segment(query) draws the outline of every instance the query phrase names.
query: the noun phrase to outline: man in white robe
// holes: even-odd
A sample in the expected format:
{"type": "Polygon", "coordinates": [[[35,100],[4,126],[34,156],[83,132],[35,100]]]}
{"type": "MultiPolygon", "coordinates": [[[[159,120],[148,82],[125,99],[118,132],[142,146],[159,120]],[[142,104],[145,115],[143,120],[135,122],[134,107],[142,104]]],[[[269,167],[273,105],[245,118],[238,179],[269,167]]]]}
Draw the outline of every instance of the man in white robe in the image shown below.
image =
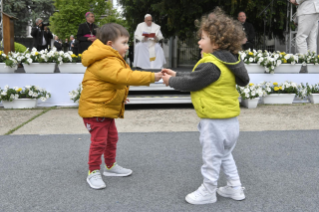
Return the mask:
{"type": "Polygon", "coordinates": [[[134,62],[133,66],[138,67],[144,69],[162,69],[164,64],[166,63],[164,53],[162,48],[158,42],[164,38],[160,30],[160,26],[152,22],[152,16],[147,13],[143,22],[138,25],[134,34],[135,39],[134,56],[134,62]]]}
{"type": "Polygon", "coordinates": [[[296,37],[296,40],[297,52],[302,54],[306,54],[308,51],[315,52],[317,51],[317,41],[318,31],[319,9],[319,0],[290,0],[290,2],[298,6],[297,13],[297,19],[298,29],[296,37]]]}

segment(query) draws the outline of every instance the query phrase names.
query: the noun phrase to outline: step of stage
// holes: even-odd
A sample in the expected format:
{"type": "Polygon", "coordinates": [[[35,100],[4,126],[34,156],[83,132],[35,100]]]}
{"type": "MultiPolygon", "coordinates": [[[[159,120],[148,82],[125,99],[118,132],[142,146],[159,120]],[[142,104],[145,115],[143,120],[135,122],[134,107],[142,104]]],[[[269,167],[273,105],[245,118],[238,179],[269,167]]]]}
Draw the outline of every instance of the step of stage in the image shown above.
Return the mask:
{"type": "Polygon", "coordinates": [[[185,94],[178,95],[174,94],[170,95],[164,94],[166,95],[129,95],[128,98],[131,101],[127,104],[129,105],[148,104],[191,104],[191,98],[189,94],[185,95],[185,94]]]}

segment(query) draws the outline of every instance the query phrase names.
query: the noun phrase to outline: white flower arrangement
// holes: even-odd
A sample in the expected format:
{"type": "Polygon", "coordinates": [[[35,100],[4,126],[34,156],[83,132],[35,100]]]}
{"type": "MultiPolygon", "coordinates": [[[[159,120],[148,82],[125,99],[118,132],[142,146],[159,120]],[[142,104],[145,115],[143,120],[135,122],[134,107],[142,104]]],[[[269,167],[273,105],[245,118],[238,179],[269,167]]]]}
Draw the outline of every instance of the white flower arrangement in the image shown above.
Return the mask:
{"type": "Polygon", "coordinates": [[[243,87],[239,86],[236,86],[237,90],[239,93],[242,99],[242,100],[247,99],[252,99],[260,97],[262,97],[264,94],[262,87],[258,84],[259,85],[252,84],[254,83],[249,83],[248,85],[243,87]]]}
{"type": "Polygon", "coordinates": [[[45,102],[47,99],[51,97],[51,94],[47,91],[44,89],[34,85],[26,85],[24,88],[24,89],[20,87],[16,87],[10,88],[7,84],[2,90],[0,87],[0,100],[5,101],[12,101],[16,99],[26,98],[37,99],[41,99],[41,101],[45,102]]]}
{"type": "Polygon", "coordinates": [[[74,101],[74,102],[78,102],[80,98],[82,90],[83,90],[82,83],[80,83],[78,88],[69,92],[69,95],[70,99],[74,101]]]}

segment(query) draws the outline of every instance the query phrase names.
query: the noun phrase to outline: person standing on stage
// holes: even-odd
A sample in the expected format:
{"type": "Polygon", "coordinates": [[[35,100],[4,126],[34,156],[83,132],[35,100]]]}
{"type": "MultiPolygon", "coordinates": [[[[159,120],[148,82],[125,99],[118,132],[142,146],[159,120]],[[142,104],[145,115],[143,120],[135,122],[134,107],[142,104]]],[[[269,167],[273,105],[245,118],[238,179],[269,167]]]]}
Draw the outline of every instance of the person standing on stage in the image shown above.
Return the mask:
{"type": "Polygon", "coordinates": [[[255,31],[253,25],[250,23],[246,22],[246,17],[247,19],[245,12],[239,12],[238,15],[238,21],[241,22],[242,26],[243,26],[243,30],[246,34],[246,38],[244,43],[242,47],[245,50],[249,49],[253,50],[255,41],[255,31]]]}
{"type": "Polygon", "coordinates": [[[312,52],[317,52],[317,41],[318,31],[319,9],[319,1],[317,0],[290,0],[291,3],[296,5],[298,6],[297,13],[297,21],[298,29],[296,37],[296,42],[297,52],[303,54],[307,54],[308,50],[312,52]]]}
{"type": "Polygon", "coordinates": [[[85,14],[86,22],[79,25],[77,36],[77,40],[79,41],[79,54],[82,54],[83,51],[87,50],[90,45],[95,41],[96,37],[96,30],[98,27],[94,24],[95,18],[94,14],[92,12],[88,12],[85,14]]]}

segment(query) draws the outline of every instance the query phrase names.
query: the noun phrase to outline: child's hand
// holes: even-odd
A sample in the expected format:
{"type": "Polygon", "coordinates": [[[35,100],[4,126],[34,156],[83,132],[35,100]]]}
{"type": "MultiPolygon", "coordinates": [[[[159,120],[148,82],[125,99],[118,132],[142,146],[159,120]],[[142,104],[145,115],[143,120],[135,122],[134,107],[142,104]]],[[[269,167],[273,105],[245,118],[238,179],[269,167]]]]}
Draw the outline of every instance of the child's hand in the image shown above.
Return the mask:
{"type": "Polygon", "coordinates": [[[169,80],[171,77],[171,76],[164,73],[162,79],[163,79],[163,83],[167,86],[169,85],[169,80]]]}
{"type": "Polygon", "coordinates": [[[159,73],[155,73],[155,81],[159,81],[162,77],[163,76],[161,72],[157,72],[159,73]]]}
{"type": "Polygon", "coordinates": [[[164,73],[171,76],[176,76],[176,72],[170,69],[165,69],[165,68],[161,70],[162,74],[164,74],[164,73]]]}
{"type": "Polygon", "coordinates": [[[131,101],[127,98],[125,101],[125,105],[126,104],[131,101]]]}

